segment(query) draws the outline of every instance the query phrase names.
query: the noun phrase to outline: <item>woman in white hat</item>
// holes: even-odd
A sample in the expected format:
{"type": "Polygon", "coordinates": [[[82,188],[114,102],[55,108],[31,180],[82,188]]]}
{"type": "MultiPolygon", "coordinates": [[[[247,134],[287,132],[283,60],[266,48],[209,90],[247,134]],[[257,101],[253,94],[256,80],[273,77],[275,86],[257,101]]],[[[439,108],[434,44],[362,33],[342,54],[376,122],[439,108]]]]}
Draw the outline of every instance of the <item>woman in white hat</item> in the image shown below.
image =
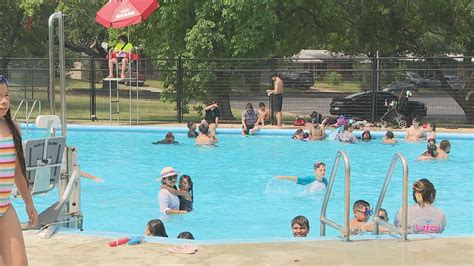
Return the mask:
{"type": "MultiPolygon", "coordinates": [[[[179,210],[180,202],[178,196],[173,194],[165,188],[161,188],[159,192],[158,199],[159,200],[160,212],[167,214],[178,214],[187,213],[187,210],[179,210]]],[[[163,185],[172,188],[176,190],[176,186],[177,176],[178,172],[171,167],[164,167],[161,171],[161,177],[160,179],[163,185]]]]}

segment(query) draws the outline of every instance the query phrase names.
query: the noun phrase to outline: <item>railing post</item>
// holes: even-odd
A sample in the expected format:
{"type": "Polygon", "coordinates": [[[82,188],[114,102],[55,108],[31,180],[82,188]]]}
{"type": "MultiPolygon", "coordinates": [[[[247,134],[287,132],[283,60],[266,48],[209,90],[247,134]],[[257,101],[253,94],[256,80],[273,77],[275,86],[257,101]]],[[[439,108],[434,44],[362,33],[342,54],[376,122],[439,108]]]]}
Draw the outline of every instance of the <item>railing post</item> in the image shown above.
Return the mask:
{"type": "Polygon", "coordinates": [[[344,151],[338,151],[338,152],[334,161],[333,166],[326,190],[325,196],[322,204],[320,218],[320,236],[325,236],[325,228],[326,224],[329,225],[337,230],[343,235],[344,241],[350,241],[350,161],[347,155],[344,151]],[[342,157],[344,161],[345,171],[345,199],[344,223],[344,227],[327,218],[326,216],[327,206],[331,195],[332,189],[339,165],[341,157],[342,157]]]}
{"type": "Polygon", "coordinates": [[[371,122],[374,123],[377,117],[377,93],[379,85],[379,55],[378,51],[376,51],[372,59],[372,76],[371,97],[371,102],[370,106],[371,116],[371,122]]]}
{"type": "MultiPolygon", "coordinates": [[[[275,60],[273,57],[269,62],[270,77],[269,78],[269,86],[274,86],[274,84],[271,77],[275,71],[276,65],[275,60]]],[[[271,111],[270,116],[270,125],[271,123],[272,125],[275,120],[275,114],[273,104],[274,93],[269,96],[269,106],[271,111]]]]}
{"type": "Polygon", "coordinates": [[[374,211],[377,214],[381,208],[387,190],[390,183],[398,160],[401,162],[403,175],[403,181],[402,188],[403,192],[402,199],[402,214],[401,227],[396,227],[381,219],[376,215],[374,217],[375,224],[374,229],[374,234],[379,234],[379,224],[391,230],[396,232],[401,235],[402,240],[406,241],[408,232],[407,229],[408,200],[408,182],[409,174],[408,165],[405,157],[400,153],[396,153],[393,157],[390,165],[383,185],[376,205],[374,211]]]}
{"type": "Polygon", "coordinates": [[[97,120],[96,107],[96,96],[95,77],[95,62],[94,57],[90,57],[90,84],[91,88],[90,101],[90,117],[92,121],[96,121],[97,120]]]}
{"type": "Polygon", "coordinates": [[[177,112],[177,119],[178,123],[181,123],[183,119],[183,106],[184,86],[184,72],[182,58],[178,56],[177,67],[177,92],[176,96],[177,112]]]}

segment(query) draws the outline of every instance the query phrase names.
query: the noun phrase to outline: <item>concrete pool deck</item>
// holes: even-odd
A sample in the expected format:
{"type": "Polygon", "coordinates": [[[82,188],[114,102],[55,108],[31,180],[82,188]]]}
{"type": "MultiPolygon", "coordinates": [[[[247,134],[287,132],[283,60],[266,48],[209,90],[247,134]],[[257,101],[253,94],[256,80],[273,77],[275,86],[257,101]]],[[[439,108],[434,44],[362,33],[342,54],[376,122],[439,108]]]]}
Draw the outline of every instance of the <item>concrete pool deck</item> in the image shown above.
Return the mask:
{"type": "MultiPolygon", "coordinates": [[[[81,120],[79,121],[72,121],[67,123],[71,124],[96,126],[129,126],[128,121],[122,122],[119,124],[114,120],[111,125],[107,120],[96,121],[94,122],[81,120]]],[[[474,134],[474,127],[445,128],[441,127],[437,127],[436,133],[461,133],[474,134]]],[[[176,123],[163,123],[155,124],[157,123],[142,125],[131,125],[134,127],[138,127],[142,126],[149,127],[163,128],[174,127],[187,128],[186,123],[176,123]]],[[[373,131],[384,131],[390,130],[396,132],[403,132],[407,129],[394,129],[389,127],[385,128],[377,127],[371,126],[373,127],[363,127],[373,131]]],[[[241,124],[226,124],[220,123],[218,128],[228,128],[232,129],[241,128],[241,124]]],[[[306,126],[295,126],[291,124],[284,124],[281,129],[285,129],[288,130],[301,128],[306,129],[306,126]]],[[[279,129],[273,125],[267,125],[265,126],[258,126],[262,129],[279,129]]],[[[197,125],[200,123],[196,121],[197,125]]],[[[332,127],[326,127],[329,129],[332,127]]]]}
{"type": "Polygon", "coordinates": [[[210,265],[324,265],[328,264],[371,265],[474,265],[474,237],[458,237],[418,239],[406,242],[402,242],[396,239],[372,240],[356,240],[348,243],[338,240],[264,243],[234,244],[211,244],[199,245],[199,250],[194,254],[177,254],[166,251],[173,245],[147,242],[133,246],[125,245],[112,248],[108,246],[108,238],[77,235],[57,234],[49,239],[42,239],[35,232],[29,231],[24,233],[26,246],[30,265],[183,265],[187,264],[210,265]]]}

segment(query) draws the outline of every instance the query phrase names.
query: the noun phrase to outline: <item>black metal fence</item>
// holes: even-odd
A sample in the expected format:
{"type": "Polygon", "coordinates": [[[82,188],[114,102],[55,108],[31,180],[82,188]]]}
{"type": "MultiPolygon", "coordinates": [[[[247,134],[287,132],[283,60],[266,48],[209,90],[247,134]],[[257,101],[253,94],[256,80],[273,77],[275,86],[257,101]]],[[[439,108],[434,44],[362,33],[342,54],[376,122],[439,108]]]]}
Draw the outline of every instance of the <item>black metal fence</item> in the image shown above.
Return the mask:
{"type": "MultiPolygon", "coordinates": [[[[319,58],[303,58],[195,59],[142,59],[132,64],[133,78],[114,86],[102,79],[109,74],[106,60],[94,58],[70,58],[66,59],[67,79],[67,119],[108,121],[135,124],[163,122],[199,121],[203,116],[203,106],[213,100],[219,100],[223,121],[238,123],[248,101],[256,107],[262,102],[271,110],[271,100],[264,91],[272,87],[271,74],[277,72],[284,81],[283,115],[285,123],[293,123],[297,115],[308,118],[313,110],[325,116],[350,115],[374,122],[379,122],[383,116],[390,107],[390,103],[398,104],[407,100],[404,96],[408,89],[412,95],[395,114],[408,121],[416,115],[437,123],[470,126],[474,125],[474,97],[472,91],[474,64],[472,57],[383,58],[351,57],[338,55],[329,55],[319,58]]],[[[49,113],[48,90],[48,60],[44,58],[2,58],[0,64],[1,72],[9,78],[13,111],[19,120],[29,117],[31,122],[39,112],[39,102],[43,113],[49,113]]]]}

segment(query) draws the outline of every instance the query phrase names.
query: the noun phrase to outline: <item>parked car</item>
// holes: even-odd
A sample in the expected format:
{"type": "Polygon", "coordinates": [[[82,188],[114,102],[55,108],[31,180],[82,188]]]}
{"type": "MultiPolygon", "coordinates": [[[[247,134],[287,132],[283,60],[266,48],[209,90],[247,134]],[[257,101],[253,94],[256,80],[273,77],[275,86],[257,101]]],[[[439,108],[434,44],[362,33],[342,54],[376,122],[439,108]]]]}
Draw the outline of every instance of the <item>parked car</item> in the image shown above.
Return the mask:
{"type": "MultiPolygon", "coordinates": [[[[369,91],[352,94],[344,97],[337,97],[333,98],[330,104],[330,114],[335,115],[345,115],[367,120],[371,119],[370,102],[371,104],[371,92],[369,91]]],[[[393,101],[398,101],[398,97],[391,93],[382,91],[376,93],[377,100],[376,115],[375,119],[379,120],[388,109],[387,104],[393,101]]],[[[409,118],[409,122],[416,116],[420,118],[426,116],[427,112],[427,109],[424,103],[417,101],[408,101],[406,108],[399,113],[409,118]]]]}
{"type": "Polygon", "coordinates": [[[414,85],[425,88],[440,88],[442,84],[440,80],[434,78],[425,78],[421,76],[417,73],[415,72],[407,71],[405,76],[407,81],[408,80],[414,85]]]}
{"type": "Polygon", "coordinates": [[[283,81],[285,87],[289,87],[307,89],[312,86],[314,85],[314,74],[308,71],[285,71],[280,73],[280,77],[283,81]]]}
{"type": "Polygon", "coordinates": [[[450,75],[444,75],[444,77],[449,85],[450,88],[454,90],[460,90],[464,88],[464,82],[462,78],[458,76],[450,75]]]}
{"type": "Polygon", "coordinates": [[[396,95],[399,95],[399,93],[405,90],[409,90],[416,93],[418,92],[418,88],[408,80],[404,80],[402,81],[396,81],[392,82],[382,89],[382,91],[392,93],[396,95]]]}

